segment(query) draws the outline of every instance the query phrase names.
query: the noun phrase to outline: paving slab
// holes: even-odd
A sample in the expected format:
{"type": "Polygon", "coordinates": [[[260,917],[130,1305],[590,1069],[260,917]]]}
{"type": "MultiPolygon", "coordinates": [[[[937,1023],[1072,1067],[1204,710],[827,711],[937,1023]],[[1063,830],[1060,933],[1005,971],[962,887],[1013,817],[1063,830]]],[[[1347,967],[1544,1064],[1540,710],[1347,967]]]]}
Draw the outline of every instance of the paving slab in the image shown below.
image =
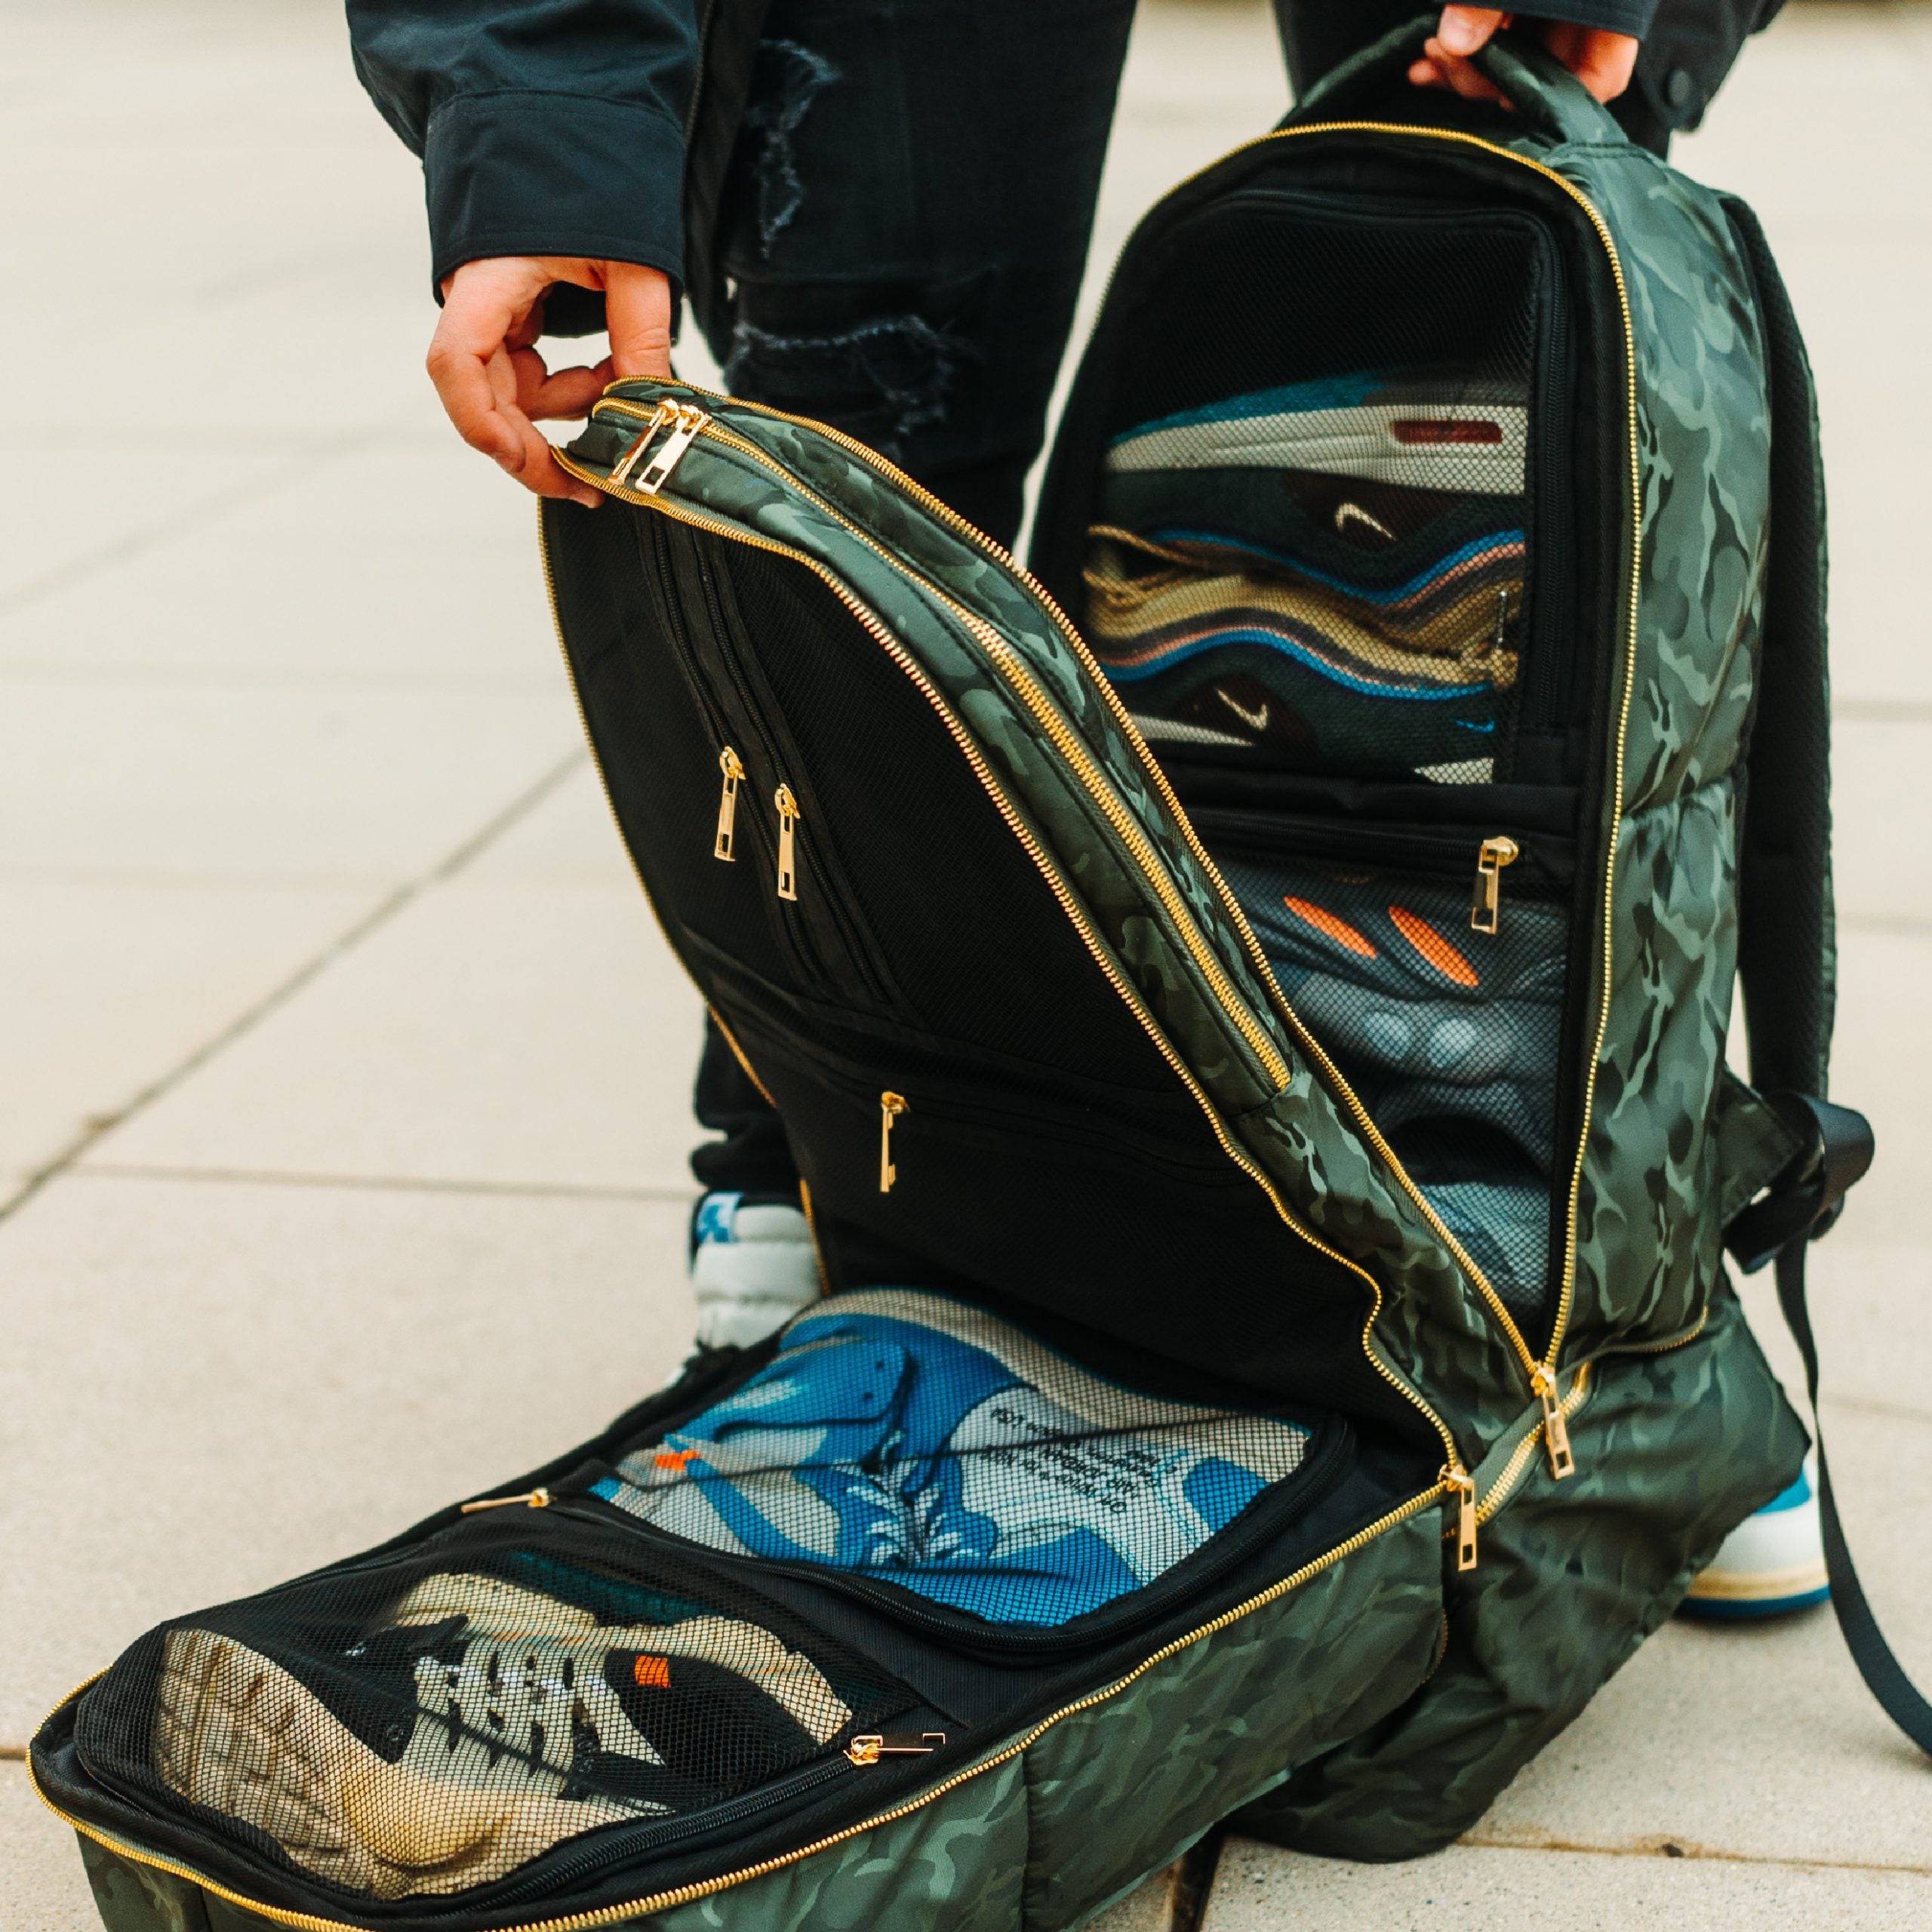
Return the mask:
{"type": "Polygon", "coordinates": [[[134,549],[0,621],[0,676],[97,682],[119,675],[140,681],[211,680],[248,684],[558,682],[559,652],[540,568],[534,506],[494,469],[439,445],[432,449],[378,448],[318,458],[304,472],[174,532],[172,541],[134,549]]]}
{"type": "Polygon", "coordinates": [[[641,897],[642,890],[621,838],[597,771],[587,758],[584,764],[480,853],[464,872],[465,880],[475,883],[599,884],[641,897]]]}
{"type": "Polygon", "coordinates": [[[274,885],[159,885],[15,880],[5,886],[6,934],[0,955],[0,1168],[32,1169],[61,1154],[86,1131],[114,1117],[318,956],[374,907],[383,891],[274,885]]]}
{"type": "Polygon", "coordinates": [[[666,1380],[688,1351],[695,1318],[682,1279],[683,1208],[672,1203],[72,1177],[55,1182],[0,1228],[0,1546],[11,1553],[0,1575],[0,1746],[19,1746],[57,1700],[160,1618],[264,1586],[376,1541],[454,1499],[493,1485],[553,1457],[666,1380]]]}
{"type": "Polygon", "coordinates": [[[107,1166],[565,1188],[689,1189],[690,1093],[697,1054],[702,1007],[670,955],[637,887],[463,884],[428,891],[223,1054],[95,1146],[94,1160],[107,1166]]]}
{"type": "MultiPolygon", "coordinates": [[[[1892,1728],[1858,1680],[1832,1616],[1821,1610],[1755,1628],[1672,1622],[1643,1647],[1576,1722],[1521,1773],[1472,1835],[1483,1841],[1638,1850],[1670,1842],[1754,1858],[1932,1869],[1932,1780],[1921,1757],[1892,1728]]],[[[1932,1675],[1932,1553],[1915,1529],[1932,1505],[1932,1423],[1843,1409],[1826,1412],[1832,1463],[1845,1527],[1874,1607],[1900,1657],[1921,1684],[1932,1675]]],[[[1589,1454],[1588,1435],[1578,1433],[1579,1457],[1589,1454]]]]}
{"type": "Polygon", "coordinates": [[[119,487],[106,492],[98,487],[105,451],[94,448],[38,449],[20,463],[8,488],[8,537],[0,562],[0,637],[13,606],[50,586],[69,583],[90,564],[152,543],[158,535],[178,531],[276,475],[281,465],[272,454],[187,450],[122,451],[113,464],[119,487]]]}
{"type": "Polygon", "coordinates": [[[245,879],[318,884],[416,877],[435,865],[549,771],[582,740],[560,665],[551,688],[503,692],[140,687],[14,684],[0,705],[0,875],[132,879],[245,879]]]}
{"type": "Polygon", "coordinates": [[[1675,1932],[1726,1932],[1775,1924],[1786,1932],[1916,1932],[1932,1912],[1932,1878],[1916,1874],[1659,1856],[1629,1857],[1457,1846],[1431,1858],[1398,1866],[1364,1866],[1309,1858],[1235,1841],[1228,1846],[1201,1932],[1283,1932],[1283,1928],[1362,1927],[1378,1932],[1492,1932],[1506,1925],[1558,1923],[1577,1932],[1618,1932],[1668,1926],[1675,1932]]]}
{"type": "Polygon", "coordinates": [[[26,1932],[100,1932],[100,1918],[94,1907],[72,1831],[42,1805],[32,1789],[23,1764],[0,1760],[0,1880],[8,1923],[26,1932]]]}

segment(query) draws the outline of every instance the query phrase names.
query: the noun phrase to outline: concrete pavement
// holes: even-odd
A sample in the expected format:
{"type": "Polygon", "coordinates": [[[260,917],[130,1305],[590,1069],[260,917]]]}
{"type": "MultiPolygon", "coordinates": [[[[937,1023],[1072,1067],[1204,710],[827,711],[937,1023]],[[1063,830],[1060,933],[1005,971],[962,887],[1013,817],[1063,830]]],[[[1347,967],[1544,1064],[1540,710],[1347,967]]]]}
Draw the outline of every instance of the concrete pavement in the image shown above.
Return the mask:
{"type": "MultiPolygon", "coordinates": [[[[449,437],[420,372],[430,318],[417,171],[355,88],[337,9],[320,0],[78,0],[11,17],[0,48],[9,287],[32,291],[6,412],[0,623],[0,1922],[64,1932],[94,1922],[70,1838],[28,1795],[18,1753],[45,1709],[160,1615],[270,1583],[549,1453],[663,1378],[688,1340],[680,1250],[695,1004],[652,928],[586,768],[533,561],[528,503],[449,437]]],[[[1832,478],[1844,989],[1836,1085],[1878,1124],[1881,1164],[1816,1266],[1835,1465],[1874,1599],[1922,1678],[1932,1663],[1932,1257],[1914,1216],[1931,1152],[1931,674],[1918,577],[1932,392],[1915,379],[1932,294],[1932,9],[1845,3],[1793,5],[1680,158],[1757,204],[1789,279],[1819,367],[1832,478]]],[[[1826,1617],[1754,1633],[1666,1629],[1450,1854],[1371,1870],[1232,1847],[1206,1912],[1207,1932],[1300,1925],[1459,1928],[1554,1915],[1577,1927],[1919,1925],[1932,1916],[1932,1778],[1865,1700],[1826,1617]]],[[[1109,173],[1097,266],[1164,186],[1276,116],[1284,96],[1260,9],[1168,3],[1143,10],[1109,173]]],[[[1111,1932],[1162,1932],[1170,1913],[1158,1887],[1117,1909],[1111,1932]]]]}

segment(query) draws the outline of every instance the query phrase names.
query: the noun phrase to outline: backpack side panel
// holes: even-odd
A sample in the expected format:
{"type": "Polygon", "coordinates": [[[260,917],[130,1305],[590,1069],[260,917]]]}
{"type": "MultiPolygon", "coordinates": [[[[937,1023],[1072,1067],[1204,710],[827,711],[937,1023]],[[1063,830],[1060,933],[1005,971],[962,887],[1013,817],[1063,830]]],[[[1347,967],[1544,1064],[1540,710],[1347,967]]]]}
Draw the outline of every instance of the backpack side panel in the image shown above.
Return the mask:
{"type": "MultiPolygon", "coordinates": [[[[1415,1857],[1445,1845],[1476,1822],[1520,1768],[1577,1716],[1600,1687],[1671,1613],[1732,1526],[1795,1479],[1807,1439],[1727,1285],[1719,1284],[1705,1329],[1692,1343],[1657,1354],[1607,1354],[1595,1361],[1588,1398],[1572,1420],[1578,1470],[1558,1483],[1540,1454],[1505,1508],[1483,1527],[1481,1566],[1448,1582],[1449,1649],[1435,1676],[1392,1718],[1296,1774],[1233,1821],[1246,1834],[1312,1853],[1379,1861],[1415,1857]]],[[[1495,1469],[1478,1472],[1485,1488],[1495,1469]]]]}
{"type": "Polygon", "coordinates": [[[1549,157],[1595,205],[1618,242],[1634,341],[1638,474],[1641,499],[1634,644],[1625,690],[1611,692],[1611,723],[1621,746],[1621,797],[1604,801],[1617,851],[1614,889],[1607,912],[1610,979],[1589,1135],[1575,1206],[1579,1244],[1567,1358],[1578,1360],[1614,1337],[1663,1340],[1697,1321],[1719,1275],[1721,1179],[1714,1124],[1737,961],[1740,772],[1757,670],[1770,528],[1770,411],[1764,343],[1752,275],[1718,197],[1637,149],[1595,146],[1555,151],[1549,157]]]}

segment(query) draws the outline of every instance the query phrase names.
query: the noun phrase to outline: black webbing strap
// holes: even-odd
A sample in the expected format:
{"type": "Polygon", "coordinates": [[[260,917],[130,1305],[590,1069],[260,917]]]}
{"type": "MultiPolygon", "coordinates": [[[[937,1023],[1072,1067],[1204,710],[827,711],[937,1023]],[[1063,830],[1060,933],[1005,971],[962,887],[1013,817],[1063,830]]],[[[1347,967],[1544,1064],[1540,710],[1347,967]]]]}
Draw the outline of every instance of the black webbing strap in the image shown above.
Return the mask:
{"type": "Polygon", "coordinates": [[[1804,1141],[1804,1152],[1726,1230],[1726,1244],[1746,1272],[1774,1260],[1780,1306],[1804,1360],[1816,1434],[1821,1529],[1833,1608],[1854,1663],[1881,1709],[1921,1750],[1932,1756],[1932,1705],[1915,1688],[1883,1637],[1854,1566],[1833,1498],[1818,1407],[1819,1362],[1805,1296],[1806,1247],[1836,1220],[1847,1192],[1871,1164],[1873,1135],[1862,1115],[1824,1101],[1836,988],[1831,889],[1825,502],[1812,375],[1791,303],[1756,217],[1743,202],[1726,197],[1726,209],[1752,270],[1765,330],[1771,405],[1772,547],[1767,589],[1759,694],[1750,740],[1740,881],[1740,970],[1749,1028],[1752,1078],[1804,1141]]]}
{"type": "Polygon", "coordinates": [[[1804,1361],[1814,1421],[1821,1528],[1833,1609],[1850,1654],[1869,1690],[1892,1721],[1922,1751],[1932,1756],[1932,1705],[1916,1689],[1884,1638],[1863,1592],[1844,1538],[1835,1503],[1818,1407],[1819,1363],[1806,1300],[1805,1278],[1806,1241],[1801,1238],[1789,1244],[1777,1256],[1775,1275],[1780,1306],[1804,1361]]]}

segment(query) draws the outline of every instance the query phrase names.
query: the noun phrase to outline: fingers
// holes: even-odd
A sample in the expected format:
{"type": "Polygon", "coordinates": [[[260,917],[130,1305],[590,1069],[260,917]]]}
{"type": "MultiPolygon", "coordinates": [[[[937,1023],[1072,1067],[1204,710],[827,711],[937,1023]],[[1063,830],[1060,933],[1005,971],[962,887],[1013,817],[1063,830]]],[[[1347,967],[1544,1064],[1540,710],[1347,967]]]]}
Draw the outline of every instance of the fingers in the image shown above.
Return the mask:
{"type": "MultiPolygon", "coordinates": [[[[597,492],[562,472],[519,400],[520,374],[506,343],[525,337],[534,307],[551,278],[538,263],[525,258],[506,258],[466,263],[452,276],[426,360],[427,370],[451,422],[464,440],[538,494],[566,497],[591,506],[601,500],[597,492]]],[[[545,380],[539,377],[535,389],[541,395],[545,380]]]]}
{"type": "Polygon", "coordinates": [[[617,377],[648,376],[669,380],[672,374],[669,358],[672,336],[672,304],[669,280],[660,269],[614,260],[605,266],[605,280],[607,328],[611,349],[611,363],[617,377]]]}
{"type": "Polygon", "coordinates": [[[1511,17],[1504,10],[1449,5],[1444,8],[1436,38],[1442,50],[1451,55],[1466,57],[1478,51],[1511,17]]]}
{"type": "Polygon", "coordinates": [[[1640,44],[1635,36],[1586,28],[1552,24],[1546,31],[1548,43],[1552,53],[1598,101],[1607,103],[1621,95],[1630,85],[1640,44]]]}
{"type": "Polygon", "coordinates": [[[512,349],[511,356],[517,380],[516,398],[518,406],[531,422],[581,419],[586,417],[614,375],[609,358],[593,367],[576,366],[552,372],[547,371],[540,353],[532,349],[512,349]]]}
{"type": "Polygon", "coordinates": [[[1438,38],[1432,38],[1426,45],[1424,57],[1410,68],[1408,78],[1417,86],[1446,87],[1465,99],[1504,102],[1506,97],[1469,60],[1451,53],[1438,38]]]}

